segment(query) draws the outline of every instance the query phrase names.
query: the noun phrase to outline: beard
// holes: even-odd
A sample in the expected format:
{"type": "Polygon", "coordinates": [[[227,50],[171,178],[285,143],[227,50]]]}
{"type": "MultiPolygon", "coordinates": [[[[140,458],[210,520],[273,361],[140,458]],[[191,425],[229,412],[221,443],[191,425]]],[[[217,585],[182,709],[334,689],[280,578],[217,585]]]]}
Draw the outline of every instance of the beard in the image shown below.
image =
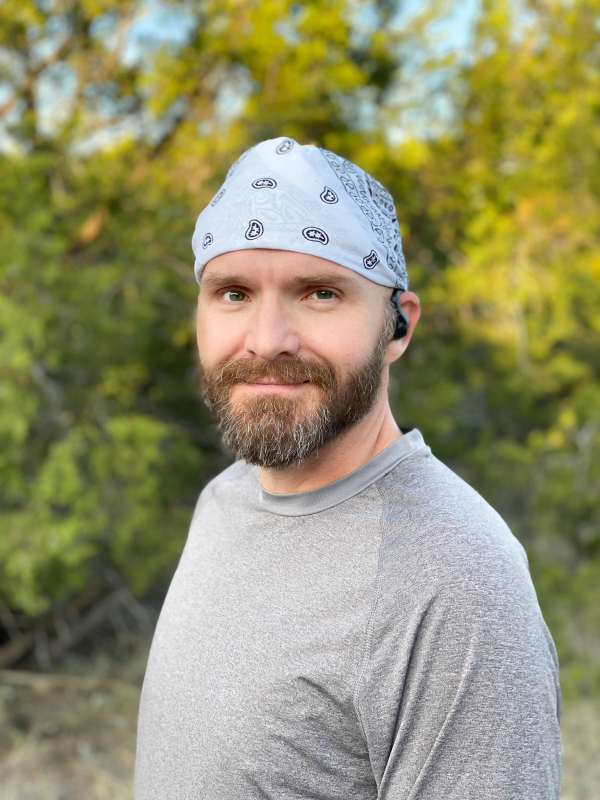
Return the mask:
{"type": "Polygon", "coordinates": [[[341,378],[332,364],[325,360],[307,360],[296,357],[283,360],[269,361],[238,357],[224,361],[213,371],[207,371],[200,362],[201,391],[204,401],[217,420],[223,441],[241,458],[251,464],[278,469],[300,464],[318,450],[364,418],[374,406],[381,386],[384,358],[389,338],[389,327],[386,324],[368,360],[341,378]],[[318,392],[317,402],[307,404],[306,397],[295,397],[268,395],[251,397],[244,400],[231,401],[232,387],[243,382],[253,382],[266,379],[286,384],[310,383],[318,392]]]}

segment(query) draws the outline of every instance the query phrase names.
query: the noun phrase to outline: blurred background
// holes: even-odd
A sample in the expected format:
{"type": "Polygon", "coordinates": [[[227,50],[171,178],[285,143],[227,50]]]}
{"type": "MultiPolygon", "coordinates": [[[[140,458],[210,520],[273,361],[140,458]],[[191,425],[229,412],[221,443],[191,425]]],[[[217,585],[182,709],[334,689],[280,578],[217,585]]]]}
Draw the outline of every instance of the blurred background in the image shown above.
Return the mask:
{"type": "Polygon", "coordinates": [[[396,366],[390,395],[401,428],[419,427],[436,455],[473,485],[502,514],[527,550],[539,601],[559,651],[563,694],[564,800],[596,800],[600,795],[600,264],[600,0],[371,0],[186,0],[160,3],[135,0],[1,0],[0,9],[0,790],[3,800],[131,799],[137,705],[151,633],[183,545],[196,499],[204,484],[232,461],[198,396],[194,319],[197,293],[190,242],[196,216],[218,189],[230,164],[250,145],[283,134],[339,152],[375,175],[395,197],[411,281],[425,312],[406,356],[396,366]]]}

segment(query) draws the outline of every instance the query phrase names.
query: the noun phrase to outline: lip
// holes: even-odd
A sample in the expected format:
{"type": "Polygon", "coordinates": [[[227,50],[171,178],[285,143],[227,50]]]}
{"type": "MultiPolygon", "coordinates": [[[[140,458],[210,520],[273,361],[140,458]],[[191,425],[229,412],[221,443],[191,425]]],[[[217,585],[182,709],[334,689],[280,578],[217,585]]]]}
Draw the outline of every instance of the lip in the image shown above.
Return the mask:
{"type": "Polygon", "coordinates": [[[259,382],[245,382],[238,384],[252,391],[267,393],[290,393],[296,391],[310,383],[308,380],[301,383],[294,384],[284,383],[278,383],[270,381],[261,381],[259,382]]]}

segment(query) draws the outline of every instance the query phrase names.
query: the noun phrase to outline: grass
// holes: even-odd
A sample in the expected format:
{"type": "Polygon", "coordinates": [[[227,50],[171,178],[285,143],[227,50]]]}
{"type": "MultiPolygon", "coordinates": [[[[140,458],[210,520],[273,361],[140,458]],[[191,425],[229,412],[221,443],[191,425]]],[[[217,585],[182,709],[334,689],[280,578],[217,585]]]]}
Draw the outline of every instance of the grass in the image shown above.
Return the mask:
{"type": "MultiPolygon", "coordinates": [[[[147,645],[136,648],[133,655],[122,664],[99,660],[82,676],[82,668],[50,676],[37,676],[29,674],[0,673],[0,784],[4,800],[132,800],[132,791],[138,701],[147,655],[147,645]]],[[[562,723],[563,751],[563,789],[560,800],[598,800],[600,793],[600,700],[578,700],[565,704],[562,723]]]]}
{"type": "Polygon", "coordinates": [[[573,701],[565,704],[561,725],[563,778],[562,785],[561,800],[598,800],[600,796],[600,701],[589,699],[573,701]]]}
{"type": "Polygon", "coordinates": [[[95,664],[92,675],[60,674],[49,676],[30,675],[31,682],[23,686],[16,683],[19,675],[0,673],[0,781],[2,800],[131,800],[135,751],[135,740],[139,697],[147,655],[147,647],[142,647],[125,664],[117,665],[100,661],[95,664]]]}

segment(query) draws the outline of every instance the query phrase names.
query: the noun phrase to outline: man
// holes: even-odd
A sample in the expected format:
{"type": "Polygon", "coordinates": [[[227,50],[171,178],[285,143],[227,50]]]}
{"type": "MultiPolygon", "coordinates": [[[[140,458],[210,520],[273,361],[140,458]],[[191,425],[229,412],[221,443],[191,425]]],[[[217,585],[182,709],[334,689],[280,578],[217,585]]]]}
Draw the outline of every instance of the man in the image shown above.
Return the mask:
{"type": "Polygon", "coordinates": [[[282,138],[257,144],[232,167],[222,188],[199,217],[193,241],[199,284],[198,343],[205,401],[218,418],[223,438],[241,459],[210,483],[200,495],[184,553],[166,599],[151,650],[140,709],[135,798],[141,800],[558,800],[560,781],[558,667],[554,647],[539,610],[523,550],[499,517],[476,492],[435,458],[416,429],[402,435],[386,401],[389,364],[403,355],[419,317],[419,303],[408,284],[393,201],[384,188],[358,167],[329,152],[282,138]]]}

